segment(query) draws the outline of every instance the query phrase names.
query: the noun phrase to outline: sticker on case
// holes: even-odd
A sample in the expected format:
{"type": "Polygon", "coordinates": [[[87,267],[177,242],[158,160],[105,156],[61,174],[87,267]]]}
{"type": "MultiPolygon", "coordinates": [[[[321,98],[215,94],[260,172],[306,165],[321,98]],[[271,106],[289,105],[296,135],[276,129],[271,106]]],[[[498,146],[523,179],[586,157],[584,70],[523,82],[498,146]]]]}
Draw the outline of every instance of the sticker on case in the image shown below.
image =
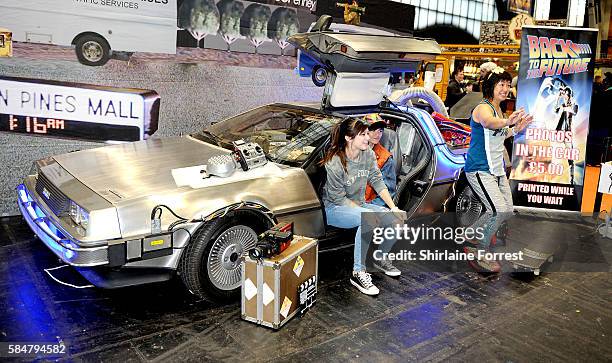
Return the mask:
{"type": "Polygon", "coordinates": [[[264,283],[263,286],[262,301],[265,306],[269,305],[268,304],[274,300],[274,293],[266,283],[264,283]]]}
{"type": "Polygon", "coordinates": [[[285,298],[282,305],[280,310],[280,314],[285,318],[287,318],[290,309],[292,304],[292,301],[287,297],[285,297],[285,298]]]}
{"type": "Polygon", "coordinates": [[[302,256],[298,256],[294,265],[293,270],[296,275],[297,276],[299,277],[302,271],[304,264],[304,260],[300,257],[302,256]]]}
{"type": "Polygon", "coordinates": [[[257,293],[257,289],[253,282],[252,283],[251,279],[246,279],[246,280],[243,286],[244,286],[244,291],[245,297],[247,300],[251,300],[257,293]]]}

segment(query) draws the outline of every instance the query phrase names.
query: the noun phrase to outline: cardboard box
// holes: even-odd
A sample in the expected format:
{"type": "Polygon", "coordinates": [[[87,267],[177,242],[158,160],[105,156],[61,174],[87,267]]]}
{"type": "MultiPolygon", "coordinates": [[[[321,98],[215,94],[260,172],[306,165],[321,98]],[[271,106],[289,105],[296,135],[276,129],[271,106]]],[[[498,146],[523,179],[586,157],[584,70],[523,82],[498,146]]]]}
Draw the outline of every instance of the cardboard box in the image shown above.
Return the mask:
{"type": "Polygon", "coordinates": [[[278,329],[293,317],[299,310],[299,302],[298,287],[313,276],[317,276],[318,268],[318,240],[299,236],[295,236],[291,244],[283,253],[268,259],[254,260],[247,256],[243,259],[242,274],[242,294],[241,301],[242,319],[272,328],[278,329]]]}

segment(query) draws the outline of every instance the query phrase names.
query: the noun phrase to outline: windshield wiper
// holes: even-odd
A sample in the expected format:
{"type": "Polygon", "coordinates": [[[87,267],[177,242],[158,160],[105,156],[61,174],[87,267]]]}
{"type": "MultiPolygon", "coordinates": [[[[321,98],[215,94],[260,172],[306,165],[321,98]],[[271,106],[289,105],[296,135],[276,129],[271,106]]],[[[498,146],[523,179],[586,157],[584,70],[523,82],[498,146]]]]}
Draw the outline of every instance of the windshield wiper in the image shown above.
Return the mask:
{"type": "Polygon", "coordinates": [[[221,146],[222,142],[222,139],[218,136],[207,130],[203,130],[200,134],[213,141],[217,146],[221,146]]]}

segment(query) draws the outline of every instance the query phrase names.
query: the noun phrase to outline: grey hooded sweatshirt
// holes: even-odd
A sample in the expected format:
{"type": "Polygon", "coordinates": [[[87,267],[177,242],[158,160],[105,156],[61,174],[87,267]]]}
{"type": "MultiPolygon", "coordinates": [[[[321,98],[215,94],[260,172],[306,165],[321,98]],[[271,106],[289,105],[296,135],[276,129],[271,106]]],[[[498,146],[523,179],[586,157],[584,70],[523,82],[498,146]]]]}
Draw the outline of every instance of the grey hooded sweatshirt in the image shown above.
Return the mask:
{"type": "Polygon", "coordinates": [[[360,206],[365,203],[365,190],[368,182],[379,195],[386,187],[380,170],[377,166],[375,152],[369,148],[359,153],[356,160],[346,159],[347,165],[347,169],[345,172],[340,159],[336,154],[325,166],[327,177],[323,192],[323,202],[326,207],[330,207],[334,205],[348,205],[349,200],[360,206]]]}

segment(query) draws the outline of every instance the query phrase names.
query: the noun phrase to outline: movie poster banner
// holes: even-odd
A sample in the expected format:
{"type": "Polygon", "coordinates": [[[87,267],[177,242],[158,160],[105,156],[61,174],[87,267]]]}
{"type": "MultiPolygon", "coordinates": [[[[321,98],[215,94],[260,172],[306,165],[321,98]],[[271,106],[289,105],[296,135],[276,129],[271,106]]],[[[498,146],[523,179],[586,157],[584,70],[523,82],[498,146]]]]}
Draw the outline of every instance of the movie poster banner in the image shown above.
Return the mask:
{"type": "Polygon", "coordinates": [[[597,30],[591,29],[524,26],[522,36],[518,88],[517,109],[522,107],[534,117],[533,121],[514,141],[510,181],[515,205],[551,209],[579,211],[584,181],[586,145],[589,126],[589,117],[597,36],[597,30]]]}

